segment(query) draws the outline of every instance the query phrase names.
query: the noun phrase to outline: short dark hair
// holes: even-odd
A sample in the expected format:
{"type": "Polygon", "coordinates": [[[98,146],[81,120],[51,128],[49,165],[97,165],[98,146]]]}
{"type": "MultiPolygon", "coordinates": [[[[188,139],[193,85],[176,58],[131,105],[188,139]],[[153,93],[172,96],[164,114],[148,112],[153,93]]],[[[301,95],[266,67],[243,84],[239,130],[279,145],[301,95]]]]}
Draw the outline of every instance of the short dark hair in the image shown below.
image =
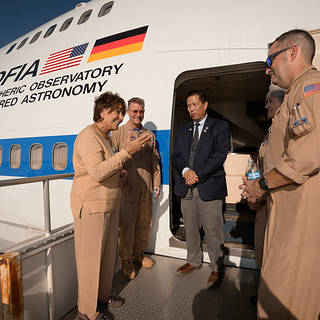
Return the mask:
{"type": "Polygon", "coordinates": [[[286,47],[295,45],[296,44],[300,46],[302,51],[302,54],[307,63],[311,64],[315,54],[315,42],[312,36],[307,31],[300,29],[294,29],[281,34],[278,38],[277,36],[276,40],[268,44],[268,48],[270,48],[276,42],[285,44],[286,47]]]}
{"type": "Polygon", "coordinates": [[[120,110],[123,115],[125,115],[126,109],[126,105],[124,99],[122,99],[116,92],[115,94],[109,91],[107,91],[99,96],[99,97],[95,98],[94,103],[94,107],[93,122],[97,122],[101,120],[101,112],[105,109],[110,109],[109,113],[115,110],[120,110]]]}
{"type": "Polygon", "coordinates": [[[204,104],[206,102],[208,102],[206,93],[205,92],[201,90],[196,89],[191,91],[190,91],[187,96],[188,99],[191,96],[197,95],[199,96],[199,100],[204,104]]]}
{"type": "Polygon", "coordinates": [[[284,99],[285,93],[285,91],[280,89],[277,89],[269,91],[266,97],[266,101],[269,99],[267,98],[273,97],[279,100],[279,101],[281,105],[284,99]]]}
{"type": "Polygon", "coordinates": [[[140,105],[144,108],[145,107],[145,103],[143,99],[142,98],[135,97],[131,98],[128,102],[128,108],[130,107],[130,103],[136,103],[140,105]]]}

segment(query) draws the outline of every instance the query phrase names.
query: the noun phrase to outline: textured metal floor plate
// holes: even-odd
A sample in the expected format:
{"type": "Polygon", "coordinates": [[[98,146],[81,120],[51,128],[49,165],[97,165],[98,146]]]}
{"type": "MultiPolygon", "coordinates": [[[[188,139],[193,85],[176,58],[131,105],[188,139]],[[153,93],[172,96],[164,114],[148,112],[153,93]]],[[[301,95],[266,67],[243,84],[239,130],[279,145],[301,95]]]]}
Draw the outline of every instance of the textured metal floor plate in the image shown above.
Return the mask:
{"type": "MultiPolygon", "coordinates": [[[[256,295],[258,283],[258,272],[254,270],[249,270],[231,267],[226,267],[225,278],[221,286],[215,289],[207,289],[206,284],[210,271],[207,263],[203,264],[202,268],[194,271],[188,275],[178,275],[176,269],[186,261],[178,259],[154,255],[150,257],[156,262],[152,269],[140,269],[135,280],[129,281],[124,278],[120,269],[120,260],[117,264],[117,271],[114,278],[113,287],[113,295],[119,295],[127,300],[121,308],[114,308],[110,310],[114,316],[115,320],[243,320],[256,320],[256,308],[252,306],[249,300],[251,296],[256,295]]],[[[64,320],[74,319],[77,310],[73,310],[64,320]]]]}
{"type": "Polygon", "coordinates": [[[151,256],[155,261],[155,266],[151,269],[140,269],[138,274],[135,280],[129,282],[123,278],[120,269],[115,276],[113,290],[113,294],[122,296],[126,299],[126,303],[120,308],[111,310],[116,319],[127,320],[190,320],[188,319],[202,320],[227,319],[225,320],[243,319],[247,320],[256,319],[256,310],[250,303],[249,298],[257,293],[258,271],[247,270],[229,267],[226,268],[226,275],[221,287],[214,289],[207,288],[206,285],[210,271],[207,264],[203,264],[202,268],[194,271],[188,275],[180,275],[176,273],[176,269],[185,262],[182,260],[159,256],[151,256]]]}

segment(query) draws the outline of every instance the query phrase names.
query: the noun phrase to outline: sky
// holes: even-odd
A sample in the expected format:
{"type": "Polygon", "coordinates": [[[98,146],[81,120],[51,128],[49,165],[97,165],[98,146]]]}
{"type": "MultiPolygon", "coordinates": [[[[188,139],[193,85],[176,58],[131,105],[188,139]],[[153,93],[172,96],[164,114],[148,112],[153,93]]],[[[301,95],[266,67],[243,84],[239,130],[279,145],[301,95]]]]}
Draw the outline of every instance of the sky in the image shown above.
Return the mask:
{"type": "Polygon", "coordinates": [[[0,49],[4,46],[23,35],[58,16],[74,8],[79,2],[88,2],[88,0],[26,0],[11,0],[7,1],[1,0],[0,29],[0,49]]]}

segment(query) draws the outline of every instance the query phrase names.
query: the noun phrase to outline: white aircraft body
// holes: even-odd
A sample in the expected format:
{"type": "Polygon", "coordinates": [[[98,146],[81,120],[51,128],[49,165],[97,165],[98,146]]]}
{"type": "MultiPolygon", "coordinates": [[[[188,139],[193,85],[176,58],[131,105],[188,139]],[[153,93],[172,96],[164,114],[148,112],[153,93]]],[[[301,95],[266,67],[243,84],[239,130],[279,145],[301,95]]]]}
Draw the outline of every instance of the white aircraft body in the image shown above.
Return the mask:
{"type": "MultiPolygon", "coordinates": [[[[162,186],[160,198],[154,201],[154,214],[150,245],[147,251],[157,254],[181,258],[186,258],[186,248],[179,231],[183,227],[179,205],[172,189],[175,173],[171,163],[172,143],[176,128],[189,119],[186,109],[186,94],[194,88],[205,90],[209,99],[209,114],[229,121],[232,137],[230,153],[225,164],[229,194],[226,199],[227,215],[237,217],[242,215],[236,210],[241,200],[238,188],[250,153],[255,152],[266,131],[264,103],[271,80],[265,75],[265,63],[268,43],[287,30],[301,28],[310,31],[319,44],[319,0],[295,1],[221,1],[211,0],[195,1],[91,0],[35,29],[0,49],[0,179],[5,180],[14,178],[43,176],[73,172],[72,155],[74,141],[79,131],[92,122],[94,98],[106,91],[117,92],[126,100],[136,96],[144,99],[146,103],[144,125],[155,133],[161,158],[162,186]]],[[[37,183],[1,188],[0,196],[1,210],[0,220],[12,226],[26,226],[31,233],[44,229],[42,186],[37,183]]],[[[50,181],[51,226],[54,231],[73,222],[69,201],[72,179],[50,181]]],[[[25,238],[9,228],[1,226],[1,237],[10,243],[18,243],[25,238]]],[[[234,265],[255,268],[255,260],[231,254],[227,260],[234,265]]],[[[238,224],[230,223],[231,230],[224,230],[235,247],[245,244],[245,236],[236,236],[232,231],[238,224]]],[[[317,51],[315,65],[319,63],[319,52],[317,51]]],[[[208,262],[206,251],[204,258],[208,262]]]]}

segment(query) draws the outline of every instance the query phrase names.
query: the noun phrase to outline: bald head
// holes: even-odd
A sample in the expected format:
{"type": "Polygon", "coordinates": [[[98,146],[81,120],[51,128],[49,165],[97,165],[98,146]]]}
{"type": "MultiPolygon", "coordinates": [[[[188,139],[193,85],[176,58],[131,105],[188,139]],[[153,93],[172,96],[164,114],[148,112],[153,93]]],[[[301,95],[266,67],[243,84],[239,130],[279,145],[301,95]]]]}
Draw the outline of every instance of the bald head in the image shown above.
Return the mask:
{"type": "Polygon", "coordinates": [[[315,54],[315,42],[311,35],[307,32],[303,30],[299,29],[295,29],[284,33],[277,38],[276,39],[276,40],[269,44],[268,47],[271,48],[271,46],[275,44],[280,45],[283,47],[290,47],[294,45],[298,45],[301,49],[302,54],[304,59],[306,63],[311,65],[315,54]]]}

